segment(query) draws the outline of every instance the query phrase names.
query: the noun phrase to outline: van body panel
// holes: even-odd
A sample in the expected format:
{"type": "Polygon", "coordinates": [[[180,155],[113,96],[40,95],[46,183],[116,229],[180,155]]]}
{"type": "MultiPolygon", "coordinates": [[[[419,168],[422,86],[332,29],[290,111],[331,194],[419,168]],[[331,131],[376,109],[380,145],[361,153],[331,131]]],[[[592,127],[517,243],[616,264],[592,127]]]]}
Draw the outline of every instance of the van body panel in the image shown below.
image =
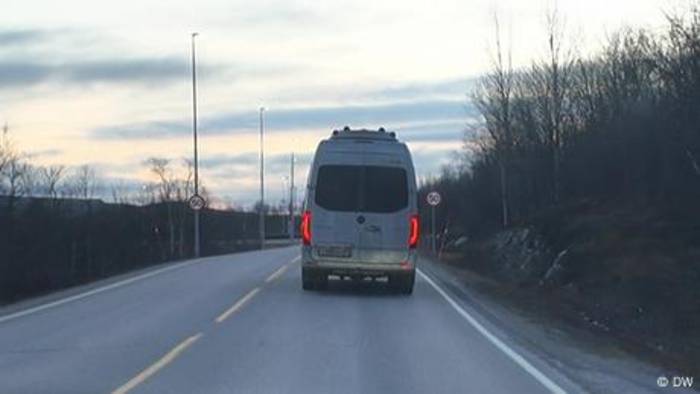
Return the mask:
{"type": "Polygon", "coordinates": [[[343,134],[341,138],[331,138],[320,142],[309,171],[304,209],[311,211],[311,244],[302,248],[302,264],[307,267],[326,268],[331,274],[335,272],[385,274],[392,271],[404,271],[415,268],[416,253],[408,245],[410,216],[417,213],[417,192],[414,169],[410,153],[405,144],[375,132],[363,134],[354,139],[352,132],[343,134]]]}

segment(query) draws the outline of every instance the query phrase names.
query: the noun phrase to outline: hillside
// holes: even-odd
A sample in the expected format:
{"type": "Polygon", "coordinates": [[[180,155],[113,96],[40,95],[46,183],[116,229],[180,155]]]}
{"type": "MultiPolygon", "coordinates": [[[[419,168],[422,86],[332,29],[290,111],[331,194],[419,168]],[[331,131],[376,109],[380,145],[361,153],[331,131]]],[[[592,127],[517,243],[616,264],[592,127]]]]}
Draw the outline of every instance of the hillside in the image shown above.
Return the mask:
{"type": "Polygon", "coordinates": [[[507,230],[472,240],[451,240],[441,257],[443,262],[490,279],[488,290],[521,307],[536,310],[569,324],[586,327],[595,333],[613,338],[623,347],[640,356],[697,376],[700,372],[700,297],[700,221],[697,213],[675,212],[671,209],[662,210],[645,204],[606,204],[584,201],[549,209],[507,230]]]}

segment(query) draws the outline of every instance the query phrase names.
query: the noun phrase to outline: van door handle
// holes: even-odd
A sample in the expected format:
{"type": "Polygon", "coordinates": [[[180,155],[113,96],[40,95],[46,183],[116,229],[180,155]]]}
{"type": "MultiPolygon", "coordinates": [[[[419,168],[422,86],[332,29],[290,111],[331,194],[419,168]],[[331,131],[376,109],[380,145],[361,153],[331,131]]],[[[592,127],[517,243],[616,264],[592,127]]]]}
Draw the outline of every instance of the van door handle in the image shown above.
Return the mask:
{"type": "Polygon", "coordinates": [[[381,228],[379,226],[375,225],[369,225],[364,227],[365,231],[366,231],[374,233],[381,232],[381,228]]]}
{"type": "Polygon", "coordinates": [[[363,224],[365,221],[365,217],[361,215],[359,215],[356,219],[357,223],[359,224],[363,224]]]}

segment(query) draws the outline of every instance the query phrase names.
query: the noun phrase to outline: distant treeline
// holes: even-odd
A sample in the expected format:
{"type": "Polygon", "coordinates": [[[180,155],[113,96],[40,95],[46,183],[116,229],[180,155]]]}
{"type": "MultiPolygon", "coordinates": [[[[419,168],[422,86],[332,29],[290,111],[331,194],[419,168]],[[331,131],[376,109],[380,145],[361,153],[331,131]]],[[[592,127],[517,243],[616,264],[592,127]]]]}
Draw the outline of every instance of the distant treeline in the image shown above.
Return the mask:
{"type": "Polygon", "coordinates": [[[492,70],[480,80],[470,100],[481,116],[466,130],[464,164],[444,168],[442,175],[423,184],[421,188],[421,202],[429,190],[440,189],[446,202],[438,208],[440,227],[468,235],[482,235],[524,220],[547,207],[587,199],[625,203],[629,201],[666,207],[676,213],[697,215],[700,210],[700,10],[693,8],[684,14],[667,16],[667,27],[661,31],[625,29],[611,36],[600,52],[588,57],[580,57],[566,44],[568,40],[556,13],[548,15],[543,43],[547,54],[527,68],[513,69],[507,44],[502,43],[497,17],[492,70]]]}
{"type": "MultiPolygon", "coordinates": [[[[186,201],[193,194],[192,167],[185,159],[178,163],[162,158],[151,158],[143,162],[154,180],[135,187],[118,182],[108,186],[113,203],[109,204],[95,198],[106,194],[106,185],[90,165],[71,168],[60,165],[41,166],[32,163],[31,157],[15,147],[6,126],[0,138],[0,303],[47,292],[161,262],[187,258],[193,256],[193,214],[186,201]]],[[[203,209],[201,219],[201,255],[207,256],[255,248],[259,247],[258,219],[261,206],[259,202],[253,211],[234,210],[231,206],[224,209],[203,209]]],[[[287,206],[266,207],[266,237],[287,237],[288,231],[287,206]]],[[[212,200],[205,188],[200,186],[200,193],[212,200]]]]}
{"type": "MultiPolygon", "coordinates": [[[[192,256],[192,213],[183,203],[169,202],[140,206],[120,204],[109,204],[96,200],[0,197],[0,297],[0,303],[94,280],[148,265],[192,256]],[[182,212],[182,219],[170,226],[169,212],[182,212]]],[[[202,255],[206,256],[258,248],[258,213],[223,211],[204,209],[201,217],[202,241],[202,255]]],[[[268,234],[282,235],[286,230],[286,216],[268,215],[266,221],[268,234]]]]}

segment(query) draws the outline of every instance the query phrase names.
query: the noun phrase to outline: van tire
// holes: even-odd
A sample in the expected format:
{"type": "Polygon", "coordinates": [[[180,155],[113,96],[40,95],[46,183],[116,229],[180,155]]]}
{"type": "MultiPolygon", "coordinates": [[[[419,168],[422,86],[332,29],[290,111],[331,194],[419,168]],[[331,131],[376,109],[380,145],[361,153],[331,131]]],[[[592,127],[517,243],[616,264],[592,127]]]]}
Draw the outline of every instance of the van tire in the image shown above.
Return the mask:
{"type": "Polygon", "coordinates": [[[326,290],[328,287],[328,276],[323,272],[322,272],[318,274],[317,275],[315,282],[316,290],[323,291],[321,290],[326,290]]]}
{"type": "Polygon", "coordinates": [[[303,290],[309,291],[314,290],[315,290],[316,287],[316,283],[313,277],[313,273],[309,270],[305,268],[302,268],[302,284],[303,290]]]}
{"type": "Polygon", "coordinates": [[[324,290],[327,286],[327,275],[321,271],[302,268],[302,284],[303,290],[307,290],[311,291],[316,290],[324,290]]]}
{"type": "Polygon", "coordinates": [[[411,271],[410,273],[402,274],[397,274],[391,277],[390,283],[395,290],[402,294],[408,295],[412,294],[415,280],[415,271],[411,271]]]}
{"type": "Polygon", "coordinates": [[[305,278],[302,278],[302,284],[303,290],[308,291],[315,290],[315,282],[305,278]]]}

